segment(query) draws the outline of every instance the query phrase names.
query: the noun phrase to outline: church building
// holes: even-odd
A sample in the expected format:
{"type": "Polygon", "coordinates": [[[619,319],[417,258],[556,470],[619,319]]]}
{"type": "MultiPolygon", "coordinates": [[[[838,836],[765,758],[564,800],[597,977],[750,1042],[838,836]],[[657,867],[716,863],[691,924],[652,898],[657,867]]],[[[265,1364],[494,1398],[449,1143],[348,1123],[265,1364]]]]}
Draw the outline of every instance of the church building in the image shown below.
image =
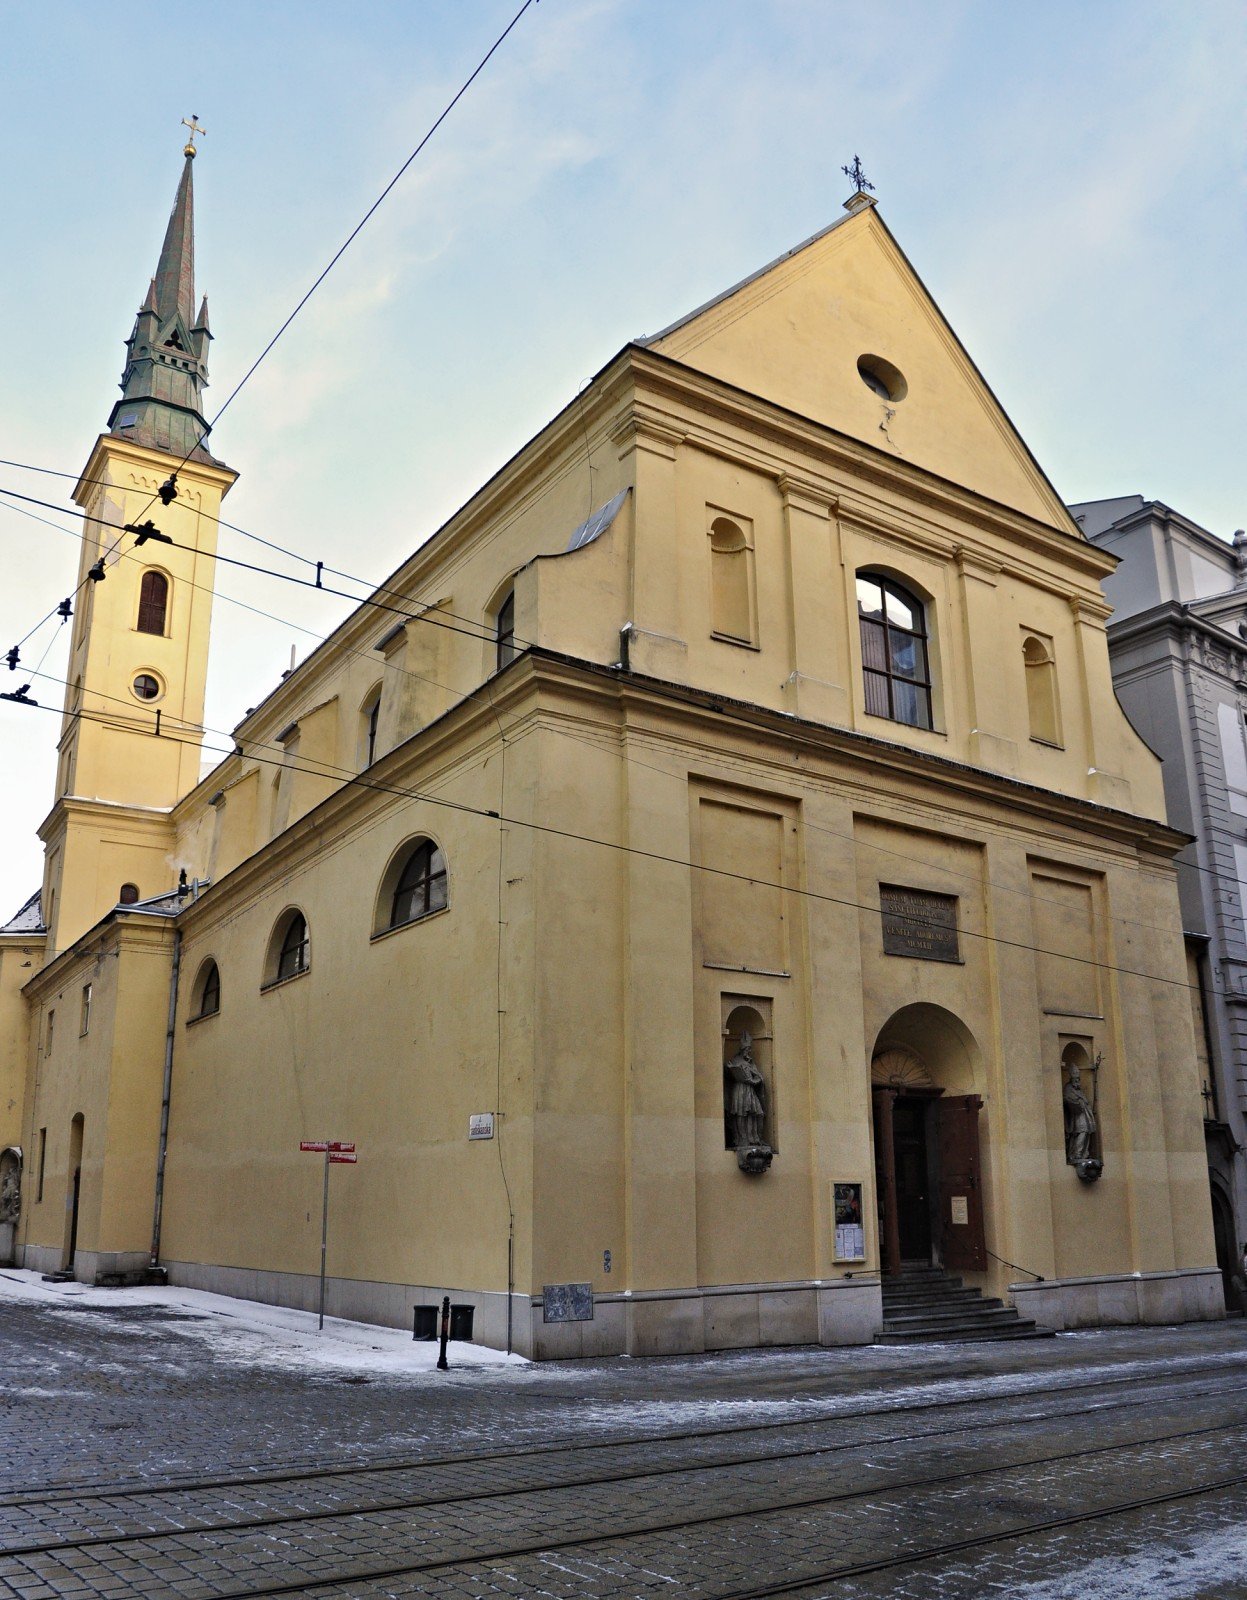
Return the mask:
{"type": "Polygon", "coordinates": [[[1077,527],[864,190],[817,235],[661,331],[619,350],[594,380],[236,725],[220,763],[200,777],[218,516],[235,477],[205,425],[209,318],[195,300],[190,146],[156,273],[132,330],[119,400],[75,487],[85,534],[42,888],[0,933],[0,1135],[8,1171],[0,1229],[19,1265],[106,1282],[162,1271],[172,1282],[306,1308],[317,1304],[323,1182],[332,1195],[325,1267],[329,1313],[401,1326],[448,1294],[481,1342],[544,1358],[974,1333],[943,1289],[981,1290],[979,1332],[1211,1318],[1224,1314],[1210,1215],[1191,998],[1173,860],[1188,838],[1167,825],[1159,761],[1130,727],[1112,692],[1102,583],[1116,563],[1077,527]]]}

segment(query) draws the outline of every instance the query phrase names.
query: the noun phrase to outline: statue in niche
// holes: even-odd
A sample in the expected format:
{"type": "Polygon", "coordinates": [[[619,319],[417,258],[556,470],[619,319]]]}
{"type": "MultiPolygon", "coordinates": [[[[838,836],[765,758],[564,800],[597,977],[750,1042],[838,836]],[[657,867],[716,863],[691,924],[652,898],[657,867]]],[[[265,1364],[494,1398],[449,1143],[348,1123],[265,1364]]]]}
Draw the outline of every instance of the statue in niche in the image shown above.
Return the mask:
{"type": "Polygon", "coordinates": [[[1066,1154],[1067,1163],[1075,1167],[1078,1177],[1085,1182],[1094,1182],[1102,1172],[1102,1162],[1094,1155],[1094,1144],[1098,1126],[1095,1110],[1082,1088],[1080,1070],[1076,1062],[1071,1061],[1068,1068],[1068,1078],[1063,1090],[1066,1154]]]}
{"type": "Polygon", "coordinates": [[[752,1036],[746,1031],[741,1034],[738,1049],[725,1065],[725,1086],[726,1108],[731,1137],[740,1169],[754,1176],[768,1171],[774,1152],[764,1141],[766,1083],[764,1076],[754,1059],[752,1036]]]}
{"type": "Polygon", "coordinates": [[[0,1224],[16,1224],[19,1219],[21,1195],[21,1156],[15,1148],[11,1147],[0,1153],[0,1224]]]}

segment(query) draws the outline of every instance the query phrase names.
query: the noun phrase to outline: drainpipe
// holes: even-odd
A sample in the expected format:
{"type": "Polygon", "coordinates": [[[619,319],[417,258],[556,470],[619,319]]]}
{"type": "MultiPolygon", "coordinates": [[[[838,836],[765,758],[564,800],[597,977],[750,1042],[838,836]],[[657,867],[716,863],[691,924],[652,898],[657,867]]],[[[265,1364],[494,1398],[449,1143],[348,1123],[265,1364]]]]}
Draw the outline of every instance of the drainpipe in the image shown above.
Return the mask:
{"type": "Polygon", "coordinates": [[[167,1026],[163,1074],[161,1112],[156,1173],[150,1264],[153,1270],[159,1265],[164,1182],[167,1148],[175,1033],[175,1021],[180,974],[182,935],[180,930],[175,929],[170,984],[167,1026]]]}

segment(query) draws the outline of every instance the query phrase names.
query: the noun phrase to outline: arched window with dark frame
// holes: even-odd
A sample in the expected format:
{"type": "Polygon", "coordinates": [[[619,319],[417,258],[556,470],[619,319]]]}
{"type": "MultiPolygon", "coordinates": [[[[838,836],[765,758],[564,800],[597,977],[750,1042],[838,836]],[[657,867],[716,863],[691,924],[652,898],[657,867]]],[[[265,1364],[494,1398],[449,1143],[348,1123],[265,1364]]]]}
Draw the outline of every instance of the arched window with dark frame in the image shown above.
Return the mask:
{"type": "Polygon", "coordinates": [[[140,892],[138,886],[130,881],[121,885],[119,893],[118,903],[122,905],[131,905],[137,903],[140,897],[140,892]]]}
{"type": "Polygon", "coordinates": [[[141,575],[137,630],[150,634],[161,635],[165,634],[169,592],[169,582],[164,574],[154,569],[149,569],[141,575]]]}
{"type": "Polygon", "coordinates": [[[269,981],[275,983],[300,975],[308,970],[310,963],[310,938],[306,919],[300,911],[295,911],[289,916],[284,925],[269,981]]]}
{"type": "Polygon", "coordinates": [[[411,849],[394,886],[390,909],[389,926],[395,928],[419,919],[446,907],[448,903],[447,869],[445,859],[440,849],[430,839],[422,839],[411,849]]]}
{"type": "Polygon", "coordinates": [[[495,617],[496,670],[500,670],[509,664],[519,653],[515,640],[515,598],[513,587],[507,593],[498,608],[495,617]]]}
{"type": "Polygon", "coordinates": [[[930,664],[925,606],[917,597],[891,579],[865,571],[856,578],[866,712],[917,728],[933,728],[930,664]]]}
{"type": "Polygon", "coordinates": [[[192,996],[192,1012],[190,1020],[195,1021],[215,1015],[221,1010],[221,980],[218,964],[210,957],[202,966],[196,979],[192,996]]]}

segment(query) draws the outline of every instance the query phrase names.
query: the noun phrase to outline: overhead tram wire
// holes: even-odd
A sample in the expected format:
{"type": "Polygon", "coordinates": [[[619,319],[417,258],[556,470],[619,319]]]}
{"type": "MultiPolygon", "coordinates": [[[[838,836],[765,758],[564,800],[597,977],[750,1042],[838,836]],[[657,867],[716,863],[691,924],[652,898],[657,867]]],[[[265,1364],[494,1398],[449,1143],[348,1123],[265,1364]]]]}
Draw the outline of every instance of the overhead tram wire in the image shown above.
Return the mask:
{"type": "MultiPolygon", "coordinates": [[[[437,602],[425,602],[403,590],[378,583],[343,569],[338,569],[321,560],[306,556],[291,548],[220,518],[201,513],[201,520],[239,535],[316,570],[358,584],[368,591],[368,595],[353,597],[359,604],[368,604],[374,595],[391,596],[413,604],[435,606],[437,602]]],[[[0,465],[65,478],[109,488],[117,487],[110,480],[82,479],[73,474],[19,462],[0,460],[0,465]]],[[[28,503],[38,504],[79,521],[99,521],[63,506],[26,496],[28,503]]],[[[473,627],[482,626],[477,620],[448,610],[442,610],[442,615],[473,627]]],[[[19,491],[0,488],[0,494],[21,499],[19,491]]],[[[335,595],[339,593],[317,581],[313,586],[335,595]]],[[[523,645],[536,643],[516,635],[516,643],[523,645]]],[[[116,524],[104,523],[109,528],[116,529],[116,524]]],[[[208,552],[196,551],[206,557],[208,552]]]]}
{"type": "MultiPolygon", "coordinates": [[[[487,704],[499,725],[500,735],[504,731],[487,683],[477,690],[462,690],[408,668],[389,663],[387,668],[444,691],[454,702],[469,701],[487,704]]],[[[221,593],[211,586],[197,583],[193,580],[183,580],[193,588],[212,593],[225,602],[232,604],[280,625],[304,633],[321,645],[333,637],[333,633],[321,635],[301,624],[251,605],[232,596],[221,593]]],[[[604,751],[626,763],[677,781],[678,775],[670,771],[608,747],[590,737],[581,737],[561,728],[555,730],[559,735],[596,752],[604,751]]],[[[64,527],[16,506],[8,506],[9,509],[31,517],[74,538],[84,540],[86,536],[75,527],[64,527]]],[[[1027,890],[1009,885],[1001,885],[989,879],[986,887],[996,890],[1002,889],[1041,903],[1061,904],[1046,897],[1029,894],[1027,890]]],[[[805,826],[826,836],[852,842],[852,836],[807,820],[805,826]]],[[[877,851],[912,865],[926,865],[918,858],[881,846],[874,846],[877,851]]],[[[1170,932],[1167,927],[1131,918],[1119,918],[1122,922],[1151,932],[1170,932]]],[[[1237,884],[1237,879],[1231,879],[1214,868],[1204,867],[1197,863],[1183,863],[1216,879],[1237,884]]],[[[976,876],[949,868],[943,868],[945,875],[978,885],[984,880],[976,876]]],[[[445,626],[423,611],[409,616],[410,621],[429,621],[437,625],[445,626]]],[[[373,650],[353,648],[347,652],[359,659],[371,659],[373,650]]],[[[222,737],[235,739],[233,730],[206,727],[203,731],[215,733],[222,737]]],[[[91,691],[101,697],[117,700],[132,710],[130,703],[120,697],[103,695],[101,691],[91,691]]],[[[122,553],[121,559],[141,561],[143,559],[131,551],[122,553]]],[[[52,678],[47,673],[38,675],[69,688],[68,680],[52,678]]],[[[493,635],[483,632],[467,636],[487,642],[493,635]]],[[[275,748],[271,744],[257,740],[255,748],[275,748]]],[[[53,506],[62,515],[73,514],[53,506]]],[[[184,723],[189,728],[198,728],[198,724],[184,723]]],[[[353,769],[337,768],[341,773],[347,773],[353,769]]],[[[253,572],[269,570],[252,567],[253,572]]],[[[0,508],[4,508],[4,502],[0,500],[0,508]]],[[[0,495],[9,491],[0,490],[0,495]]]]}
{"type": "MultiPolygon", "coordinates": [[[[342,788],[355,787],[529,830],[539,834],[716,877],[878,917],[883,915],[881,907],[818,891],[577,832],[572,829],[508,815],[489,808],[368,779],[364,775],[330,763],[310,765],[286,754],[281,759],[243,752],[258,763],[321,778],[343,775],[342,788]]],[[[960,928],[959,935],[982,943],[1063,960],[1100,971],[1198,993],[1198,986],[1173,978],[977,930],[960,928]]],[[[227,757],[237,753],[236,742],[225,748],[153,730],[151,735],[227,757]]],[[[93,722],[116,722],[117,718],[106,713],[95,715],[82,710],[71,714],[93,722]]],[[[38,703],[31,708],[63,716],[65,711],[38,703]]],[[[288,826],[297,827],[311,812],[288,826]]],[[[923,921],[895,913],[902,920],[923,921]]]]}
{"type": "MultiPolygon", "coordinates": [[[[204,444],[226,411],[329,275],[507,38],[536,0],[523,0],[521,6],[443,109],[418,143],[259,353],[189,450],[173,470],[168,481],[175,485],[178,473],[204,444]]],[[[136,523],[151,510],[160,496],[159,491],[152,495],[135,517],[136,523]]],[[[17,643],[19,649],[48,618],[57,614],[54,609],[17,643]]],[[[75,599],[88,579],[84,577],[70,597],[75,599]]],[[[111,549],[102,556],[105,561],[111,549]]]]}

